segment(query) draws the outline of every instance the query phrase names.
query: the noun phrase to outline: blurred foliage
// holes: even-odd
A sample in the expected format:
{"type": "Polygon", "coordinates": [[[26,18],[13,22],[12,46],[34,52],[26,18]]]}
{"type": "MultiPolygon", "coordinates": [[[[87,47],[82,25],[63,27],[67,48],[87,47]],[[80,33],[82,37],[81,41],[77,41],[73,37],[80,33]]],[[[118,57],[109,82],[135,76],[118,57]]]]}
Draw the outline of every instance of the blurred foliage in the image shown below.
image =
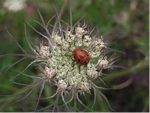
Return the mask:
{"type": "MultiPolygon", "coordinates": [[[[125,52],[126,54],[118,53],[116,54],[120,56],[120,60],[115,64],[124,66],[128,68],[127,70],[118,68],[110,70],[104,70],[104,73],[109,74],[102,77],[108,86],[116,88],[115,90],[102,91],[108,99],[113,109],[117,111],[124,112],[142,112],[149,112],[149,75],[149,56],[148,52],[149,42],[148,9],[149,0],[72,0],[71,6],[73,17],[73,23],[75,24],[78,20],[80,18],[85,14],[84,20],[88,21],[88,25],[91,26],[92,22],[99,28],[100,35],[102,35],[105,37],[109,36],[126,25],[128,26],[124,29],[125,33],[118,34],[112,42],[111,48],[121,51],[125,52]],[[123,86],[124,87],[118,90],[116,87],[123,86]],[[129,79],[132,82],[128,82],[129,79]]],[[[5,26],[11,34],[26,51],[29,52],[29,48],[25,39],[24,30],[24,26],[25,20],[29,22],[33,27],[42,32],[44,31],[38,24],[27,18],[27,16],[31,17],[38,21],[40,21],[38,14],[30,0],[26,0],[26,7],[21,10],[16,12],[8,11],[3,5],[4,0],[0,0],[0,55],[14,53],[23,53],[19,48],[6,32],[5,26]]],[[[17,71],[23,70],[32,59],[26,59],[10,68],[10,69],[5,75],[4,73],[10,65],[20,59],[20,57],[16,57],[10,56],[11,57],[0,58],[0,94],[13,94],[19,91],[23,86],[13,84],[10,80],[16,75],[17,75],[17,71]]],[[[53,3],[59,13],[65,0],[36,0],[35,2],[42,14],[46,23],[55,13],[53,3]]],[[[0,106],[0,110],[5,111],[22,111],[21,105],[22,107],[23,105],[25,110],[30,111],[34,108],[36,104],[34,101],[31,104],[30,100],[26,100],[18,103],[19,104],[12,104],[13,99],[0,97],[0,104],[4,104],[5,100],[10,101],[10,104],[4,107],[0,106]]],[[[95,105],[92,111],[111,111],[106,103],[103,98],[99,94],[95,105]]],[[[29,27],[27,27],[27,33],[32,43],[39,44],[37,38],[42,37],[37,34],[29,27]]],[[[87,94],[87,99],[81,96],[81,100],[89,107],[92,107],[93,96],[87,94]]],[[[61,19],[69,23],[70,22],[69,11],[69,4],[68,2],[63,15],[61,19]]],[[[56,88],[50,88],[46,84],[44,95],[47,97],[53,94],[56,88]]],[[[34,75],[39,74],[34,65],[24,72],[30,75],[34,75]]],[[[16,80],[21,83],[30,83],[34,82],[30,79],[25,77],[20,77],[15,79],[16,80]]],[[[47,106],[54,101],[50,99],[45,101],[40,101],[40,106],[47,106]]],[[[38,96],[38,89],[32,93],[30,97],[34,98],[38,96]]],[[[78,109],[82,109],[84,107],[77,103],[78,109]]],[[[98,80],[96,80],[97,84],[102,85],[102,83],[98,80]]]]}

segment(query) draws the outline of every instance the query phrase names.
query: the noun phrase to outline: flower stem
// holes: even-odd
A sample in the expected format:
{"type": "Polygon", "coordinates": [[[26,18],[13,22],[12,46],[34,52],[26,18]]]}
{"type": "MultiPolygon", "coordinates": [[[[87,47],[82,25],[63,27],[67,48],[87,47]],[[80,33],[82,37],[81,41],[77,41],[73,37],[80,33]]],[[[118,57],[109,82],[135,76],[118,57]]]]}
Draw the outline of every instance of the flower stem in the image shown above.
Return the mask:
{"type": "Polygon", "coordinates": [[[76,107],[77,109],[76,102],[76,98],[74,98],[74,109],[76,113],[76,107]]]}
{"type": "Polygon", "coordinates": [[[74,99],[74,106],[72,110],[74,112],[76,112],[77,108],[77,100],[76,96],[77,98],[76,94],[77,92],[75,88],[74,91],[74,97],[73,95],[74,99]]]}
{"type": "Polygon", "coordinates": [[[14,92],[18,91],[19,89],[15,87],[6,85],[4,84],[0,84],[0,88],[6,89],[14,92]]]}
{"type": "MultiPolygon", "coordinates": [[[[70,0],[65,0],[65,1],[62,7],[61,6],[61,10],[59,14],[59,19],[61,19],[64,13],[66,7],[69,1],[70,0]]],[[[57,26],[58,25],[58,21],[56,21],[55,25],[57,26]]]]}
{"type": "Polygon", "coordinates": [[[113,79],[111,78],[122,76],[136,71],[140,71],[139,70],[149,66],[149,62],[148,58],[145,58],[144,60],[140,62],[136,65],[134,66],[130,69],[124,70],[113,74],[109,74],[109,76],[103,76],[103,80],[109,79],[113,79]]]}

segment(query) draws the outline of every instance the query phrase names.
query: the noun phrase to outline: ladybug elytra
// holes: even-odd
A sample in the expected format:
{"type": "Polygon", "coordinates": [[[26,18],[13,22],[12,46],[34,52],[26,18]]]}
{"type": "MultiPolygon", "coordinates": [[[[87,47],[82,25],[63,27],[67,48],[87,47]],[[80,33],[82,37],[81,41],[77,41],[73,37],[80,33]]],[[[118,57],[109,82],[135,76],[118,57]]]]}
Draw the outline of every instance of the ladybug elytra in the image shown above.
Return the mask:
{"type": "Polygon", "coordinates": [[[73,54],[74,56],[75,61],[81,65],[85,65],[89,62],[90,58],[89,55],[85,50],[81,49],[76,49],[73,54]]]}

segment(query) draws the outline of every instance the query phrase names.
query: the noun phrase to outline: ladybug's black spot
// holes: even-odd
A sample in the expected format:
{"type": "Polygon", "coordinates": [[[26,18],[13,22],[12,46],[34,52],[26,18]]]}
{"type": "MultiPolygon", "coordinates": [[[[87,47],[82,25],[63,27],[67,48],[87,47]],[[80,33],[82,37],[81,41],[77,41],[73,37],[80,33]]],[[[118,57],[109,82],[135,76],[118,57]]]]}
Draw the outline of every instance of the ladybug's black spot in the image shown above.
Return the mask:
{"type": "Polygon", "coordinates": [[[87,56],[89,56],[88,53],[87,56]]]}
{"type": "Polygon", "coordinates": [[[75,59],[75,56],[74,57],[75,59]]]}
{"type": "Polygon", "coordinates": [[[78,62],[80,62],[80,59],[78,59],[78,62]]]}
{"type": "Polygon", "coordinates": [[[83,51],[81,48],[81,53],[83,51]]]}
{"type": "Polygon", "coordinates": [[[85,58],[85,55],[81,56],[84,58],[85,58]]]}

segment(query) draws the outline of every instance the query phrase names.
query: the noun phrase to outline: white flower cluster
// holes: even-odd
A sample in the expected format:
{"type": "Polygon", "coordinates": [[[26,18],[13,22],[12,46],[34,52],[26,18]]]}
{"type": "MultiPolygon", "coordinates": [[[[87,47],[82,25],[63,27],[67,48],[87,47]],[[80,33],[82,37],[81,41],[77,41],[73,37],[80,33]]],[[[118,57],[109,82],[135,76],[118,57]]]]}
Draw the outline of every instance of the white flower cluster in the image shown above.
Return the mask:
{"type": "Polygon", "coordinates": [[[103,38],[93,38],[86,33],[88,32],[81,27],[76,27],[75,30],[75,34],[74,34],[70,31],[65,31],[65,38],[63,38],[56,33],[55,32],[52,38],[54,43],[51,49],[49,46],[44,46],[42,45],[40,50],[40,54],[43,58],[47,58],[44,73],[47,78],[51,79],[55,79],[56,83],[57,87],[58,85],[59,90],[65,91],[66,90],[70,90],[73,88],[75,88],[82,92],[86,91],[88,92],[90,88],[90,84],[88,80],[96,79],[99,75],[98,69],[97,68],[97,64],[100,68],[103,65],[104,68],[108,66],[108,62],[107,59],[99,59],[101,54],[100,50],[103,48],[106,48],[106,44],[103,42],[103,38]],[[74,50],[79,49],[79,48],[84,50],[87,51],[90,56],[90,60],[88,64],[86,65],[81,65],[76,62],[73,56],[73,54],[74,50]],[[95,62],[91,61],[95,58],[97,58],[98,60],[95,62]]]}
{"type": "Polygon", "coordinates": [[[5,2],[3,4],[4,8],[5,7],[10,11],[16,12],[20,10],[21,10],[26,7],[26,2],[25,4],[26,0],[5,0],[5,2]]]}

